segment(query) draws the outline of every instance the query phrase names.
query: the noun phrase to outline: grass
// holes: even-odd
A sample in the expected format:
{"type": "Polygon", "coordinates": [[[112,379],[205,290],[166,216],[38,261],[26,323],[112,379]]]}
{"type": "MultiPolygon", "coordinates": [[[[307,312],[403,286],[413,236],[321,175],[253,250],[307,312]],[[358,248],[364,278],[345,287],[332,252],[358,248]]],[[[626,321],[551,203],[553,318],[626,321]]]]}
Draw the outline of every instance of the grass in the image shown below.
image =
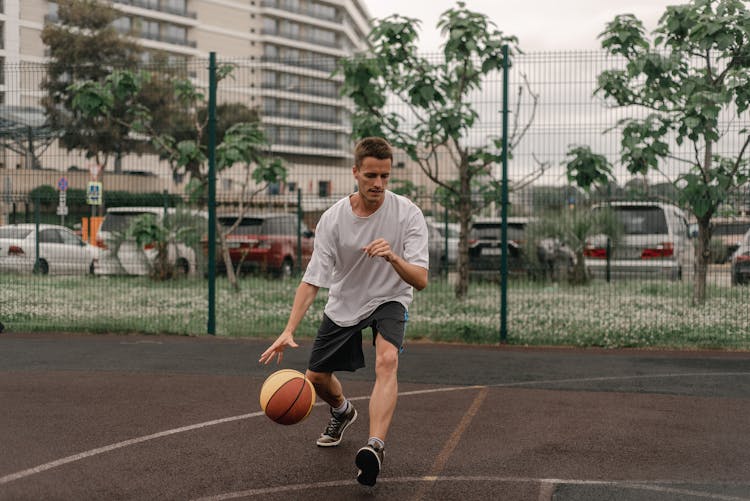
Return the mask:
{"type": "MultiPolygon", "coordinates": [[[[750,287],[709,287],[709,298],[704,306],[690,306],[691,284],[654,282],[593,283],[584,287],[553,286],[524,282],[512,282],[508,290],[508,344],[524,345],[593,346],[612,348],[627,347],[750,349],[750,287]]],[[[208,301],[205,279],[196,279],[156,282],[144,277],[64,277],[0,275],[0,319],[9,331],[54,331],[108,333],[164,333],[182,335],[197,335],[206,333],[208,301]]],[[[494,345],[500,341],[500,290],[498,284],[473,283],[465,301],[456,301],[451,285],[439,279],[414,296],[406,338],[494,345]]],[[[274,338],[285,326],[297,284],[296,280],[279,280],[253,276],[242,279],[240,293],[233,292],[224,278],[217,281],[217,334],[221,336],[274,338]]],[[[314,336],[325,305],[326,293],[322,290],[295,335],[302,338],[314,336]]]]}

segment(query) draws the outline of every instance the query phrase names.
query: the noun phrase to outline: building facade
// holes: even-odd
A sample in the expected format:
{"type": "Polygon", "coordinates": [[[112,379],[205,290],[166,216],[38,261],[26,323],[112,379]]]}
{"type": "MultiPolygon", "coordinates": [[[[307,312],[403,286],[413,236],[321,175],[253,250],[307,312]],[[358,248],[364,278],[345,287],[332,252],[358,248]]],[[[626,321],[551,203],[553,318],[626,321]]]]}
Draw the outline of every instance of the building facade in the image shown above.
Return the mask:
{"type": "MultiPolygon", "coordinates": [[[[365,48],[370,27],[369,14],[362,0],[108,0],[121,15],[113,24],[120,33],[136,38],[145,51],[144,62],[157,51],[174,63],[206,60],[211,52],[216,52],[219,60],[235,63],[239,77],[229,84],[232,98],[258,110],[274,153],[284,158],[289,169],[288,184],[273,189],[290,194],[300,187],[306,195],[314,193],[323,198],[351,190],[351,129],[349,105],[339,95],[342,78],[331,75],[338,59],[365,48]]],[[[48,56],[40,35],[46,23],[57,21],[58,3],[48,0],[0,0],[0,64],[3,68],[0,84],[0,103],[9,106],[37,106],[42,94],[39,87],[44,72],[23,70],[32,67],[42,68],[48,56]]],[[[6,149],[2,165],[11,169],[27,165],[6,149]]],[[[230,192],[237,187],[232,173],[218,183],[218,189],[230,192]]],[[[125,159],[123,169],[144,170],[139,159],[125,159]]],[[[190,73],[199,86],[205,85],[207,75],[190,73]]]]}

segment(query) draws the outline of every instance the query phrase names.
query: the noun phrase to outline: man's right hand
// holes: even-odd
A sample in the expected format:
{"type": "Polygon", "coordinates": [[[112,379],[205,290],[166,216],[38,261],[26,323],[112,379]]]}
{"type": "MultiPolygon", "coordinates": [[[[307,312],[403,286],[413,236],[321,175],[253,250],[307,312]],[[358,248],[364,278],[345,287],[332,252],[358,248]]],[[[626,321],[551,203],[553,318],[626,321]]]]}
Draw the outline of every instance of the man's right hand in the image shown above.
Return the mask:
{"type": "Polygon", "coordinates": [[[288,332],[283,332],[277,339],[261,356],[259,360],[260,363],[267,364],[277,357],[276,363],[279,364],[283,358],[284,351],[287,347],[296,348],[299,346],[293,339],[293,334],[288,332]]]}

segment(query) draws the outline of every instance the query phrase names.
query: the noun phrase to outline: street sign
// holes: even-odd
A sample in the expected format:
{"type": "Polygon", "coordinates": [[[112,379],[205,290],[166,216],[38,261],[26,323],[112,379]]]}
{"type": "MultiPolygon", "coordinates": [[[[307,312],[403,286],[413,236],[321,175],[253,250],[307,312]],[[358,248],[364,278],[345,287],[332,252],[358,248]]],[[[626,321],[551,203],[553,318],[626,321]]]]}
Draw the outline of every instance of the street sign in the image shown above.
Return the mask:
{"type": "Polygon", "coordinates": [[[87,184],[86,200],[88,205],[102,205],[102,182],[96,182],[92,181],[87,184]]]}
{"type": "Polygon", "coordinates": [[[65,178],[61,178],[58,182],[58,188],[60,188],[59,195],[59,201],[56,213],[61,217],[61,224],[64,225],[64,217],[68,214],[67,199],[67,195],[65,190],[67,189],[67,181],[65,178]]]}

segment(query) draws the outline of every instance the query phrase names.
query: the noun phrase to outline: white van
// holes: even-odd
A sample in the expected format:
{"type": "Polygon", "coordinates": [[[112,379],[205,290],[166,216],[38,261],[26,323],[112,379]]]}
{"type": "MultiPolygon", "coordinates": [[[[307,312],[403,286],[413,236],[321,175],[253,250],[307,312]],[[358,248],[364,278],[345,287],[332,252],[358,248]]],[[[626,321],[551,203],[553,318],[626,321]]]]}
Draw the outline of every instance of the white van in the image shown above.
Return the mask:
{"type": "MultiPolygon", "coordinates": [[[[96,245],[102,249],[100,256],[94,267],[94,274],[99,275],[146,275],[150,274],[157,256],[156,249],[149,247],[140,248],[134,240],[130,239],[122,240],[122,236],[137,217],[146,214],[151,214],[160,220],[164,217],[165,211],[164,207],[113,207],[107,209],[103,220],[96,237],[96,245]]],[[[180,274],[193,275],[197,272],[197,258],[196,251],[183,243],[178,242],[169,244],[168,251],[168,258],[180,274]]],[[[175,208],[167,208],[165,214],[172,215],[178,213],[175,208]]],[[[191,211],[193,215],[207,217],[204,213],[197,211],[191,211]]]]}
{"type": "MultiPolygon", "coordinates": [[[[619,243],[610,249],[609,262],[610,278],[666,278],[672,280],[682,280],[685,274],[692,273],[694,266],[694,246],[690,238],[687,219],[683,211],[674,205],[658,202],[629,202],[619,201],[594,206],[592,210],[602,210],[608,207],[617,215],[623,227],[623,233],[619,243]]],[[[607,273],[607,236],[599,235],[588,240],[584,252],[586,266],[592,277],[604,278],[607,273]]]]}

